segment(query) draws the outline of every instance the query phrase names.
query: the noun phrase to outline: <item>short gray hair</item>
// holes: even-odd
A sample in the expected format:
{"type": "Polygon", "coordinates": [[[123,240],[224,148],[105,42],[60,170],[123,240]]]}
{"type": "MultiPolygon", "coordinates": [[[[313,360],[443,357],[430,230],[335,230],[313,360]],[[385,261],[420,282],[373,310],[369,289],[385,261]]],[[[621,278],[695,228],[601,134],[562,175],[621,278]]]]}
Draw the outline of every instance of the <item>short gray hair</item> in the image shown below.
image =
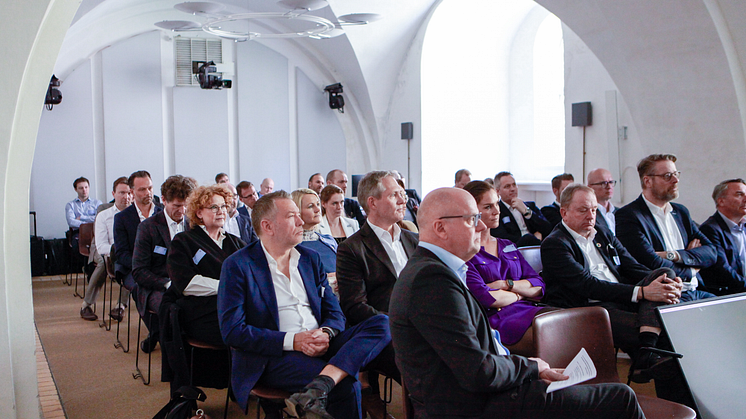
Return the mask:
{"type": "Polygon", "coordinates": [[[261,236],[262,235],[261,224],[262,220],[273,218],[277,211],[277,209],[275,201],[282,199],[291,199],[290,194],[283,190],[278,191],[263,195],[257,200],[252,211],[252,226],[257,234],[261,236]]]}
{"type": "Polygon", "coordinates": [[[716,185],[713,191],[712,196],[713,200],[715,201],[716,205],[719,198],[721,198],[727,189],[729,184],[734,183],[741,183],[746,185],[746,181],[740,178],[735,178],[733,179],[725,180],[716,185]]]}
{"type": "Polygon", "coordinates": [[[595,196],[594,190],[587,186],[580,183],[572,183],[565,188],[560,197],[560,208],[568,208],[576,192],[580,191],[584,191],[594,196],[595,196]]]}
{"type": "Polygon", "coordinates": [[[366,174],[359,182],[357,190],[358,201],[367,213],[369,210],[367,201],[370,196],[380,200],[380,198],[385,189],[382,183],[383,179],[387,177],[391,177],[396,181],[396,176],[390,171],[373,171],[366,174]]]}

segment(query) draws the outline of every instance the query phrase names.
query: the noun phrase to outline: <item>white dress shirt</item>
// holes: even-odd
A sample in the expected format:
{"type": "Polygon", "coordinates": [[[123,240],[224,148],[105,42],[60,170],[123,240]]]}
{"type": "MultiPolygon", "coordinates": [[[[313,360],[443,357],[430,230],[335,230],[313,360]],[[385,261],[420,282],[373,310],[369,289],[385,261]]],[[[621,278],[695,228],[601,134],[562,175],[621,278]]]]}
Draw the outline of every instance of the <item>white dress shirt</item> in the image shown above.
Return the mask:
{"type": "Polygon", "coordinates": [[[530,234],[530,232],[527,227],[523,214],[518,210],[509,206],[508,207],[509,209],[513,215],[514,218],[517,224],[520,229],[522,235],[530,234]]]}
{"type": "MultiPolygon", "coordinates": [[[[562,220],[563,225],[577,243],[583,253],[585,260],[588,262],[591,274],[596,279],[614,283],[620,283],[613,273],[612,273],[602,257],[598,247],[594,241],[596,231],[594,227],[587,239],[573,230],[562,220]]],[[[635,286],[632,295],[631,301],[636,304],[637,298],[639,286],[635,286]]],[[[598,300],[588,300],[592,302],[598,302],[598,300]]]]}
{"type": "Polygon", "coordinates": [[[96,218],[94,226],[95,243],[97,251],[102,257],[110,255],[111,247],[114,243],[113,226],[115,215],[120,212],[116,205],[113,205],[112,207],[100,212],[96,218]]]}
{"type": "Polygon", "coordinates": [[[149,213],[146,215],[143,214],[137,204],[135,203],[131,205],[134,205],[135,207],[138,215],[141,222],[153,215],[153,214],[155,210],[155,204],[151,202],[151,207],[149,213]]]}
{"type": "Polygon", "coordinates": [[[170,238],[173,239],[175,235],[185,230],[185,225],[184,225],[186,220],[185,216],[180,222],[173,221],[168,214],[164,209],[164,213],[169,230],[170,238]]]}
{"type": "MultiPolygon", "coordinates": [[[[662,208],[650,202],[643,196],[644,201],[651,212],[662,234],[664,241],[665,251],[672,251],[676,252],[680,249],[686,249],[687,244],[683,243],[683,238],[676,222],[672,214],[673,209],[671,204],[667,202],[662,208]]],[[[691,274],[692,278],[690,282],[684,282],[682,292],[696,289],[698,285],[697,270],[691,267],[691,274]]]]}
{"type": "Polygon", "coordinates": [[[739,272],[743,275],[746,275],[746,231],[745,227],[746,221],[743,219],[737,224],[724,215],[719,210],[718,212],[728,227],[736,242],[739,257],[744,268],[744,272],[739,272]]]}
{"type": "Polygon", "coordinates": [[[279,270],[277,262],[268,252],[262,242],[261,245],[267,259],[277,300],[279,319],[279,330],[286,333],[283,342],[283,350],[292,352],[295,333],[311,330],[318,329],[319,325],[312,312],[304,284],[298,268],[300,254],[294,247],[291,251],[289,265],[290,279],[279,270]]]}
{"type": "Polygon", "coordinates": [[[234,216],[230,217],[226,220],[224,228],[226,232],[231,234],[237,237],[241,237],[239,226],[237,220],[239,214],[236,210],[234,216]]]}
{"type": "Polygon", "coordinates": [[[615,235],[615,228],[616,224],[615,221],[615,216],[614,212],[615,208],[609,201],[609,208],[608,210],[601,205],[598,205],[597,212],[599,214],[603,217],[609,227],[612,234],[615,235]]]}
{"type": "Polygon", "coordinates": [[[398,277],[408,260],[407,256],[400,239],[401,231],[400,227],[396,224],[393,225],[393,236],[387,231],[382,228],[375,225],[368,220],[368,223],[373,231],[380,241],[395,269],[397,276],[398,277]]]}

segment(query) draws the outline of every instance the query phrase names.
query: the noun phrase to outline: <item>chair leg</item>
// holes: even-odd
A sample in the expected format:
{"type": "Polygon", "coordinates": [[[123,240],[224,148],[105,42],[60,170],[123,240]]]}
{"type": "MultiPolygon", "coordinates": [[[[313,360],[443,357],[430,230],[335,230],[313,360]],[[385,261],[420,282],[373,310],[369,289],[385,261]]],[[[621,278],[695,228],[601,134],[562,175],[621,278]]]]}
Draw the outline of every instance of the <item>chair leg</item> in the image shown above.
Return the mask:
{"type": "MultiPolygon", "coordinates": [[[[128,353],[130,349],[130,345],[131,313],[131,309],[133,302],[130,297],[130,300],[128,305],[127,324],[127,346],[126,351],[119,337],[120,327],[121,322],[117,322],[117,330],[116,341],[114,347],[118,349],[121,348],[124,353],[128,353]]],[[[120,284],[120,296],[119,301],[121,301],[121,292],[123,286],[120,284]]]]}
{"type": "MultiPolygon", "coordinates": [[[[140,316],[138,326],[138,338],[136,351],[137,351],[136,357],[135,372],[132,373],[134,379],[140,378],[143,382],[144,385],[149,385],[151,378],[151,362],[152,350],[148,354],[148,377],[146,381],[139,366],[139,353],[141,352],[140,347],[140,338],[142,319],[140,316]]],[[[148,332],[151,328],[151,324],[152,316],[149,316],[148,321],[148,332]]]]}
{"type": "Polygon", "coordinates": [[[103,292],[102,313],[102,322],[98,324],[100,328],[105,328],[106,332],[111,330],[111,318],[109,315],[109,321],[107,326],[106,318],[106,314],[111,312],[112,305],[111,302],[113,283],[113,281],[109,287],[109,309],[107,313],[106,309],[106,303],[107,299],[106,296],[107,286],[107,282],[111,279],[107,277],[104,281],[103,288],[103,292]]]}

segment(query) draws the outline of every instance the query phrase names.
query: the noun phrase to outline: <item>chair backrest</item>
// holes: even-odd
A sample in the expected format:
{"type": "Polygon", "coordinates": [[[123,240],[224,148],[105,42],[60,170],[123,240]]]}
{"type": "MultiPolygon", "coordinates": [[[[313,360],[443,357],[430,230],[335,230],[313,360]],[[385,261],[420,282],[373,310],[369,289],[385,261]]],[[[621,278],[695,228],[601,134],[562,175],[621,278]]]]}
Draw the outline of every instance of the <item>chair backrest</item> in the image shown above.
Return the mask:
{"type": "Polygon", "coordinates": [[[616,354],[614,349],[609,314],[603,307],[582,307],[549,312],[535,317],[533,323],[533,331],[537,357],[547,362],[551,367],[562,368],[566,367],[583,347],[585,348],[595,365],[598,377],[586,383],[597,383],[620,382],[616,365],[616,354]]]}
{"type": "Polygon", "coordinates": [[[94,223],[84,223],[80,225],[79,232],[79,240],[78,245],[80,255],[88,256],[90,253],[90,247],[92,242],[94,231],[94,223]]]}
{"type": "Polygon", "coordinates": [[[541,258],[540,246],[529,246],[525,247],[522,247],[518,249],[523,257],[528,263],[537,273],[541,273],[543,269],[541,258]]]}
{"type": "Polygon", "coordinates": [[[103,257],[105,266],[106,268],[107,275],[113,280],[116,276],[116,274],[114,268],[114,264],[112,260],[109,255],[107,255],[103,257]]]}

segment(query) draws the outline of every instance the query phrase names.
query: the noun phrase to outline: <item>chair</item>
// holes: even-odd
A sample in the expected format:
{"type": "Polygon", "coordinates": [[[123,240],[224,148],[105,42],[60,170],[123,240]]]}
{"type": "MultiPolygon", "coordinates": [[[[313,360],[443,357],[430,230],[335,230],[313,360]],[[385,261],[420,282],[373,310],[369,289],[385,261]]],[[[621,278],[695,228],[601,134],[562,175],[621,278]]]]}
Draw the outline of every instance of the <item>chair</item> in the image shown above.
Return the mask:
{"type": "Polygon", "coordinates": [[[105,255],[107,256],[103,256],[104,264],[106,268],[107,278],[108,282],[110,283],[109,288],[109,301],[108,312],[106,306],[106,299],[107,281],[104,281],[103,289],[102,296],[103,294],[102,309],[104,312],[101,323],[99,323],[99,327],[103,327],[107,331],[111,331],[111,315],[109,317],[108,325],[105,318],[105,313],[110,313],[112,308],[112,297],[115,278],[114,265],[109,255],[105,255]]]}
{"type": "Polygon", "coordinates": [[[65,279],[63,280],[63,284],[70,286],[72,285],[72,275],[77,275],[77,269],[74,268],[76,256],[76,252],[73,248],[73,241],[74,237],[77,232],[77,229],[69,228],[67,232],[65,233],[68,250],[69,250],[68,265],[67,271],[65,273],[65,279]]]}
{"type": "MultiPolygon", "coordinates": [[[[109,257],[110,259],[110,265],[107,265],[107,272],[112,280],[110,291],[110,301],[113,305],[113,300],[111,297],[113,287],[113,283],[116,282],[120,285],[118,301],[121,301],[122,292],[122,288],[124,288],[123,281],[120,276],[116,274],[115,267],[116,262],[115,255],[115,249],[113,245],[111,248],[109,257]]],[[[117,349],[121,348],[124,353],[128,353],[130,348],[131,312],[131,308],[134,303],[131,298],[127,306],[128,310],[127,317],[127,345],[126,350],[120,339],[120,322],[117,322],[117,327],[116,340],[113,346],[117,349]]],[[[109,324],[111,324],[111,316],[110,318],[109,324]]]]}
{"type": "MultiPolygon", "coordinates": [[[[221,345],[215,345],[187,337],[186,342],[191,348],[191,355],[189,360],[190,368],[190,385],[193,386],[194,367],[195,349],[219,351],[225,352],[229,350],[227,346],[221,345]]],[[[229,364],[229,384],[227,390],[224,412],[224,419],[227,419],[227,414],[231,391],[230,382],[230,362],[229,364]]]]}
{"type": "MultiPolygon", "coordinates": [[[[292,395],[288,392],[280,389],[271,388],[260,385],[255,385],[250,394],[258,399],[256,415],[257,419],[260,419],[260,402],[264,400],[270,402],[280,403],[284,404],[285,399],[289,398],[292,395]]],[[[248,404],[245,413],[246,415],[248,412],[248,404]]]]}
{"type": "Polygon", "coordinates": [[[541,258],[540,246],[529,246],[525,247],[518,248],[524,258],[534,270],[539,274],[541,274],[543,267],[542,263],[541,258]]]}
{"type": "Polygon", "coordinates": [[[410,396],[408,389],[405,385],[402,377],[401,389],[402,407],[404,415],[404,419],[415,419],[414,408],[410,396]]]}
{"type": "MultiPolygon", "coordinates": [[[[138,336],[137,342],[136,353],[136,357],[135,370],[132,374],[134,379],[140,378],[143,382],[144,385],[149,385],[151,380],[151,366],[152,354],[153,350],[148,352],[148,377],[146,381],[144,376],[139,366],[139,353],[141,352],[140,341],[141,327],[143,322],[141,317],[139,317],[138,330],[137,336],[138,336]]],[[[151,323],[153,315],[157,315],[157,312],[150,310],[146,310],[152,316],[148,316],[148,323],[147,328],[149,332],[151,329],[151,323]]],[[[129,345],[129,335],[128,337],[128,347],[129,345]]],[[[134,303],[130,303],[130,305],[134,303]]]]}
{"type": "Polygon", "coordinates": [[[78,253],[82,256],[84,261],[83,263],[82,272],[84,276],[83,287],[83,294],[78,293],[78,278],[79,276],[76,272],[74,296],[85,298],[86,284],[85,278],[87,277],[85,270],[86,264],[85,261],[90,257],[90,249],[93,238],[94,230],[94,223],[84,223],[80,225],[78,243],[78,253]]]}
{"type": "MultiPolygon", "coordinates": [[[[596,378],[585,383],[616,383],[620,382],[616,366],[616,359],[608,311],[600,307],[582,307],[545,313],[534,318],[533,325],[534,340],[536,348],[536,356],[544,360],[554,367],[562,368],[568,365],[581,348],[585,348],[595,365],[597,372],[596,378]]],[[[696,413],[689,407],[662,399],[641,395],[637,395],[638,401],[647,418],[681,418],[696,419],[696,413]]]]}

